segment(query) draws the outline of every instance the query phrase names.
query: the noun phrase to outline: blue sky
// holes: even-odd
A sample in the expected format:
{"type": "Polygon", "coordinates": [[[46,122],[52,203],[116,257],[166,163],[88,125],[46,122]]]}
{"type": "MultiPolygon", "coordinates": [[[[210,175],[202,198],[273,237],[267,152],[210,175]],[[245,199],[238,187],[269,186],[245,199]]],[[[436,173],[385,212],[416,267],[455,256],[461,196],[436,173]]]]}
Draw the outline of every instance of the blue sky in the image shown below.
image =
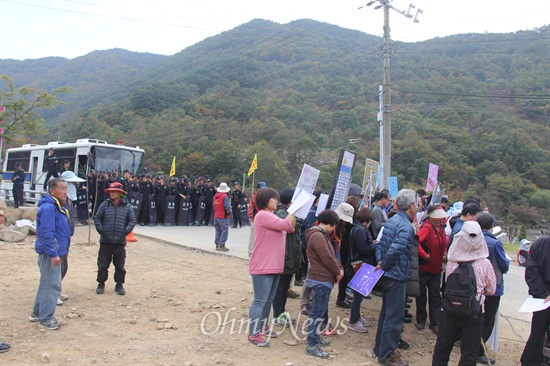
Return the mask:
{"type": "MultiPolygon", "coordinates": [[[[171,55],[206,38],[216,35],[256,18],[268,19],[280,23],[287,23],[296,19],[308,18],[375,35],[382,36],[383,11],[373,9],[378,3],[368,7],[363,7],[369,0],[205,0],[198,1],[177,0],[0,0],[0,59],[33,59],[51,56],[74,58],[96,50],[122,48],[131,51],[171,55]]],[[[462,33],[504,33],[534,29],[550,23],[550,0],[394,0],[390,2],[397,10],[408,11],[412,2],[411,14],[418,15],[419,24],[394,11],[390,13],[391,38],[398,41],[413,42],[462,33]]]]}

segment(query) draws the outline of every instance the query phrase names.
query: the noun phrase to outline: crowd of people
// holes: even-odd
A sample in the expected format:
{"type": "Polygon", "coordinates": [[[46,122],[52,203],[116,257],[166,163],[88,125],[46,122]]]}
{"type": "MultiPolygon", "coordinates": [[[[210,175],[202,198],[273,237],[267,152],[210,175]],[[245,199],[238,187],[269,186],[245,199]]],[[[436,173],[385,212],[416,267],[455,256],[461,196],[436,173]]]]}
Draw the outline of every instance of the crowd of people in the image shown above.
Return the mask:
{"type": "MultiPolygon", "coordinates": [[[[120,178],[117,171],[96,175],[92,170],[85,181],[67,170],[59,178],[53,177],[48,181],[47,192],[38,205],[36,250],[39,257],[40,281],[30,320],[38,323],[39,328],[54,330],[61,326],[54,318],[56,305],[69,297],[62,292],[62,280],[68,269],[67,257],[74,228],[74,192],[79,184],[86,187],[90,201],[94,203],[94,223],[100,237],[96,294],[104,294],[110,263],[114,265],[115,292],[124,296],[126,237],[137,223],[147,225],[150,205],[143,205],[137,216],[127,197],[133,191],[157,203],[155,208],[164,207],[163,201],[168,195],[189,202],[194,225],[208,225],[213,220],[216,250],[224,251],[231,221],[235,228],[245,225],[241,209],[246,206],[251,227],[249,270],[252,280],[254,299],[249,312],[249,342],[265,348],[277,334],[272,326],[290,326],[296,320],[285,309],[293,277],[295,286],[302,287],[300,298],[301,313],[308,316],[306,355],[322,358],[330,357],[323,349],[339,331],[331,324],[328,309],[332,289],[337,288],[336,306],[350,310],[349,330],[365,334],[372,325],[361,313],[361,304],[366,296],[348,288],[349,282],[362,265],[368,264],[384,272],[373,293],[382,297],[373,350],[380,365],[408,366],[398,350],[410,348],[402,336],[405,323],[410,323],[413,316],[409,312],[410,302],[416,300],[416,328],[421,332],[427,327],[437,336],[432,365],[447,365],[453,345],[460,341],[460,365],[495,364],[486,351],[485,345],[492,333],[504,287],[504,276],[510,265],[502,244],[492,233],[496,218],[483,209],[478,199],[470,198],[454,208],[455,215],[448,211],[445,200],[430,205],[431,197],[423,191],[402,190],[393,198],[384,190],[376,193],[370,202],[360,195],[350,196],[334,210],[327,209],[316,214],[322,190],[314,191],[315,201],[304,220],[288,212],[295,191],[288,187],[279,192],[259,182],[249,202],[238,181],[232,191],[224,181],[216,187],[208,177],[170,178],[167,185],[163,176],[133,176],[126,170],[120,178]]],[[[533,243],[527,265],[526,280],[532,296],[550,301],[550,238],[544,237],[533,243]]],[[[541,365],[543,343],[550,321],[549,309],[533,314],[532,332],[521,359],[523,366],[541,365]]],[[[162,222],[163,213],[156,211],[156,218],[162,222]]]]}
{"type": "MultiPolygon", "coordinates": [[[[338,288],[336,305],[350,310],[349,330],[365,333],[372,324],[361,315],[361,304],[365,296],[354,290],[351,296],[346,292],[350,280],[364,263],[384,271],[375,291],[382,297],[373,350],[380,365],[407,366],[398,350],[411,347],[401,336],[406,322],[411,322],[412,315],[408,313],[409,302],[416,300],[416,329],[423,331],[429,319],[429,329],[438,336],[433,353],[432,365],[447,365],[453,348],[458,342],[461,352],[459,365],[496,364],[489,356],[485,345],[492,333],[501,298],[504,292],[504,274],[508,271],[510,263],[502,244],[492,233],[496,218],[483,209],[478,199],[470,198],[459,206],[463,208],[455,216],[447,212],[446,201],[430,205],[431,197],[421,190],[402,189],[392,201],[387,191],[377,192],[371,202],[363,202],[361,196],[351,196],[335,210],[324,210],[317,217],[317,204],[321,191],[314,192],[315,201],[307,217],[302,220],[287,212],[294,190],[287,188],[279,193],[269,188],[261,188],[251,199],[254,234],[251,239],[249,268],[254,290],[254,300],[250,310],[250,325],[248,339],[255,346],[266,347],[278,333],[271,326],[289,326],[295,321],[285,309],[289,285],[294,275],[295,285],[302,286],[301,302],[302,314],[308,315],[306,354],[321,358],[330,357],[322,348],[330,344],[330,337],[338,333],[330,322],[328,307],[332,288],[338,288]],[[270,323],[270,307],[274,311],[270,323]]],[[[537,255],[526,274],[531,295],[550,301],[549,261],[550,252],[549,237],[538,239],[537,255]]],[[[521,359],[522,366],[541,365],[543,342],[549,325],[548,310],[534,314],[532,332],[521,359]]]]}

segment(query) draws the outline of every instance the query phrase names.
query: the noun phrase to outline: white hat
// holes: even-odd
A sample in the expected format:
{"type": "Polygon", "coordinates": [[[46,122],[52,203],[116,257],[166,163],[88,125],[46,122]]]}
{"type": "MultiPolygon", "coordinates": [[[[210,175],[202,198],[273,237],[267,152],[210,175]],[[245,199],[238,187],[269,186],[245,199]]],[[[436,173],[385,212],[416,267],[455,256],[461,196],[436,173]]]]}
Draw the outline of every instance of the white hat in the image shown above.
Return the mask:
{"type": "Polygon", "coordinates": [[[353,224],[353,220],[354,210],[352,206],[349,204],[344,202],[339,205],[335,211],[338,215],[340,219],[349,223],[353,224]]]}
{"type": "Polygon", "coordinates": [[[61,179],[62,179],[67,182],[85,182],[85,180],[80,178],[76,176],[74,172],[70,171],[66,171],[61,174],[61,179]]]}
{"type": "Polygon", "coordinates": [[[444,209],[440,207],[431,212],[429,215],[430,218],[438,219],[442,219],[447,217],[447,214],[444,209]]]}
{"type": "Polygon", "coordinates": [[[217,189],[218,192],[222,193],[226,193],[230,191],[230,188],[226,185],[228,184],[224,182],[223,181],[217,189]]]}

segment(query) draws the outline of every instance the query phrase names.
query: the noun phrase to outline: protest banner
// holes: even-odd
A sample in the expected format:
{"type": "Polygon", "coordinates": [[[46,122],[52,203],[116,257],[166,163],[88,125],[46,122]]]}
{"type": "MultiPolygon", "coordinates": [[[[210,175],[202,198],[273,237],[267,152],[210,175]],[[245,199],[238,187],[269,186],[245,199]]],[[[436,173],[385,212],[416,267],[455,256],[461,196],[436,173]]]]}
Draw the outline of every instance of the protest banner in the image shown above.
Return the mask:
{"type": "Polygon", "coordinates": [[[363,186],[362,186],[365,197],[369,197],[373,194],[375,187],[375,183],[378,173],[379,167],[379,163],[372,159],[367,158],[365,164],[365,170],[363,180],[363,186]]]}
{"type": "Polygon", "coordinates": [[[304,164],[294,194],[292,198],[292,203],[300,193],[301,190],[305,190],[306,192],[311,194],[314,190],[321,170],[319,170],[306,164],[304,164]]]}
{"type": "Polygon", "coordinates": [[[359,270],[356,273],[348,285],[349,287],[367,297],[370,292],[371,292],[375,285],[385,272],[380,269],[376,270],[371,264],[363,263],[359,270]]]}
{"type": "Polygon", "coordinates": [[[346,150],[342,149],[340,153],[333,183],[329,196],[329,200],[326,206],[334,210],[338,207],[340,203],[345,202],[348,194],[352,178],[353,169],[355,165],[356,154],[346,150]]]}
{"type": "Polygon", "coordinates": [[[399,192],[398,187],[397,177],[388,177],[388,183],[389,191],[391,199],[393,199],[397,196],[398,192],[399,192]]]}
{"type": "Polygon", "coordinates": [[[435,188],[437,184],[438,176],[438,171],[439,167],[437,165],[430,163],[429,165],[429,169],[426,187],[426,191],[434,191],[435,188]]]}

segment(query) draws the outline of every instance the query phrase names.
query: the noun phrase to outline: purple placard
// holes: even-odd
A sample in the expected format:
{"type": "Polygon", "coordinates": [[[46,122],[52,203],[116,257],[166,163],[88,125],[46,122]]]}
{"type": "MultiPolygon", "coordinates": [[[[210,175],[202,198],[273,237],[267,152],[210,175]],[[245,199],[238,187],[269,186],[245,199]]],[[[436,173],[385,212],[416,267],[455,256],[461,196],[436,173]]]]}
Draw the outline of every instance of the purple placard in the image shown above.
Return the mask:
{"type": "Polygon", "coordinates": [[[375,270],[374,266],[364,263],[351,280],[348,285],[349,287],[365,296],[367,296],[372,290],[375,285],[385,272],[381,269],[375,270]]]}

